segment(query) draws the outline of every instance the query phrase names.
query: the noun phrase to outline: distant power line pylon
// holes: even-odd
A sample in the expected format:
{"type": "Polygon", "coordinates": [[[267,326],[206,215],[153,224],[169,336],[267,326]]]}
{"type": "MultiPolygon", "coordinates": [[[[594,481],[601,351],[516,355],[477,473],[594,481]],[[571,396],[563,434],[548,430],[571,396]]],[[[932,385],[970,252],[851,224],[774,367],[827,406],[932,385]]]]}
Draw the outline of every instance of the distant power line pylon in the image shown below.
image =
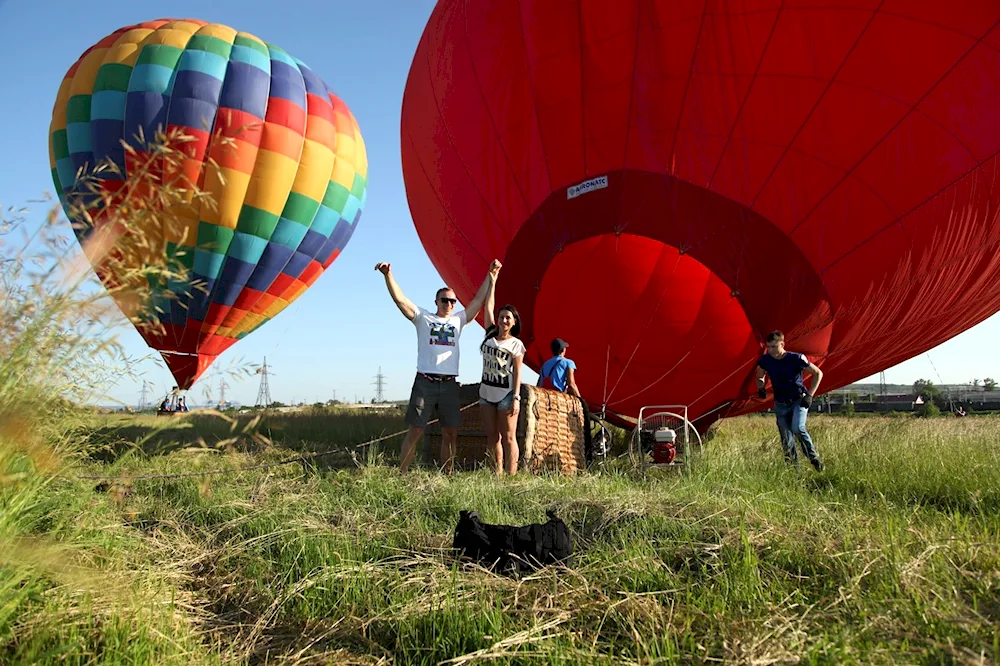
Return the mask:
{"type": "Polygon", "coordinates": [[[375,386],[376,394],[374,400],[375,403],[380,403],[384,402],[384,397],[385,377],[381,371],[381,367],[379,367],[378,372],[373,383],[375,386]]]}
{"type": "Polygon", "coordinates": [[[261,382],[259,388],[256,402],[256,406],[267,409],[273,402],[270,395],[268,379],[269,371],[265,356],[263,366],[257,370],[257,374],[261,374],[261,382]]]}
{"type": "Polygon", "coordinates": [[[885,377],[885,372],[881,371],[879,374],[879,411],[884,411],[887,406],[887,387],[885,377]]]}
{"type": "Polygon", "coordinates": [[[147,394],[147,388],[150,382],[143,380],[142,387],[138,405],[137,406],[137,411],[142,411],[146,409],[150,406],[148,401],[147,394]]]}

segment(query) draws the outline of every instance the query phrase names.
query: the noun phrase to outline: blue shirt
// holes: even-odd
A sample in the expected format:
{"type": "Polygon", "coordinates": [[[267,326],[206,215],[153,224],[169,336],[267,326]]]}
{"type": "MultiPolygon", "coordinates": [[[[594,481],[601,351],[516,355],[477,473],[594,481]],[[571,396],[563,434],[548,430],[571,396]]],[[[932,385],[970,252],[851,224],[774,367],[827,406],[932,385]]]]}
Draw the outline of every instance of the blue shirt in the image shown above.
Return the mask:
{"type": "Polygon", "coordinates": [[[541,368],[539,375],[538,386],[542,386],[543,382],[546,377],[550,378],[555,389],[561,392],[565,392],[568,385],[568,374],[570,369],[575,370],[576,366],[573,361],[563,356],[555,356],[546,361],[541,368]]]}
{"type": "Polygon", "coordinates": [[[805,356],[799,353],[787,352],[782,358],[777,359],[766,353],[759,359],[758,366],[765,370],[771,381],[775,402],[788,402],[798,399],[807,392],[802,377],[802,370],[808,368],[809,363],[805,356]]]}

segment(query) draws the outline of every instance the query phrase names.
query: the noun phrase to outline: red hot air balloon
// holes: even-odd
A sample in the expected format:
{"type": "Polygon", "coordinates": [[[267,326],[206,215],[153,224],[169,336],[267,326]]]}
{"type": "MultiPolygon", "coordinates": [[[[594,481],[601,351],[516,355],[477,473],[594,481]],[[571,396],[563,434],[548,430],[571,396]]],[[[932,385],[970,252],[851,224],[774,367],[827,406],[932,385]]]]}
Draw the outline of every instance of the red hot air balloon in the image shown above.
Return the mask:
{"type": "Polygon", "coordinates": [[[504,261],[496,302],[511,302],[521,310],[528,365],[538,370],[554,337],[567,339],[583,397],[616,413],[635,416],[642,404],[687,404],[694,416],[748,413],[766,406],[754,397],[753,370],[768,331],[783,329],[788,348],[805,353],[825,370],[824,391],[843,386],[930,349],[1000,310],[1000,238],[997,152],[1000,148],[1000,7],[994,0],[948,3],[907,0],[795,1],[624,0],[612,4],[587,0],[439,1],[428,22],[409,71],[402,109],[402,161],[408,200],[416,229],[434,265],[462,298],[468,301],[492,256],[504,261]]]}

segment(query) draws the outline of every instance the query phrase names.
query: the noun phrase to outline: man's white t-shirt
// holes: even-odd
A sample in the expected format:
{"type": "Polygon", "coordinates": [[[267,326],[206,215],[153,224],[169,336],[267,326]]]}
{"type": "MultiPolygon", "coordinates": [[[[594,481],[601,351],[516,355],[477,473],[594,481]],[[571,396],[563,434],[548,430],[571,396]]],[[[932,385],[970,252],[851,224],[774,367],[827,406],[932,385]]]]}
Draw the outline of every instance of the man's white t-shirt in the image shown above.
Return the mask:
{"type": "Polygon", "coordinates": [[[494,403],[500,402],[513,388],[513,367],[515,358],[524,354],[526,349],[522,342],[516,337],[511,337],[499,342],[494,338],[490,338],[483,342],[480,349],[483,360],[483,372],[480,387],[480,397],[494,403]]]}
{"type": "Polygon", "coordinates": [[[459,375],[459,337],[466,323],[466,314],[464,310],[443,318],[418,306],[417,313],[412,321],[416,329],[418,352],[417,371],[428,374],[459,375]]]}

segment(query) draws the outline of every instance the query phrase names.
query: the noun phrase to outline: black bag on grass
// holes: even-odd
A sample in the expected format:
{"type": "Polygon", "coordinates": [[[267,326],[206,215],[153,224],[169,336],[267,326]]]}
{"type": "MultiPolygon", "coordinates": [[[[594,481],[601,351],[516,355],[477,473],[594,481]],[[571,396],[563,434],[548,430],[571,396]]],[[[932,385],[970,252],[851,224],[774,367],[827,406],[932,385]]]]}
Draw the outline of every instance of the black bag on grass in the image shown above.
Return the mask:
{"type": "Polygon", "coordinates": [[[459,556],[474,560],[492,569],[505,572],[514,571],[529,571],[545,565],[561,563],[570,566],[572,561],[573,547],[571,535],[565,523],[551,509],[546,512],[549,519],[546,523],[535,523],[522,526],[515,526],[485,523],[480,518],[478,512],[462,510],[454,533],[453,546],[459,556]]]}

